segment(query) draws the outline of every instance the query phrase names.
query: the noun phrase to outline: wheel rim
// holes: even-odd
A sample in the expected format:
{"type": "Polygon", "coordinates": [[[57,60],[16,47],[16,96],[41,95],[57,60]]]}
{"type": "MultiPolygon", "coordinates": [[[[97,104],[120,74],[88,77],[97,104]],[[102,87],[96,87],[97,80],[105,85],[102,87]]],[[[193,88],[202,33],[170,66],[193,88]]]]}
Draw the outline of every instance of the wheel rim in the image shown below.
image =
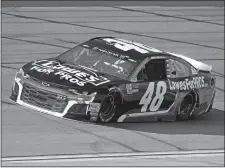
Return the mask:
{"type": "Polygon", "coordinates": [[[103,104],[102,110],[101,110],[102,112],[101,113],[102,117],[106,119],[111,118],[114,113],[114,108],[115,110],[116,104],[114,98],[112,95],[109,95],[105,100],[103,104]]]}
{"type": "Polygon", "coordinates": [[[180,109],[180,114],[189,114],[190,113],[193,106],[193,96],[191,95],[189,95],[185,97],[181,104],[180,109]]]}

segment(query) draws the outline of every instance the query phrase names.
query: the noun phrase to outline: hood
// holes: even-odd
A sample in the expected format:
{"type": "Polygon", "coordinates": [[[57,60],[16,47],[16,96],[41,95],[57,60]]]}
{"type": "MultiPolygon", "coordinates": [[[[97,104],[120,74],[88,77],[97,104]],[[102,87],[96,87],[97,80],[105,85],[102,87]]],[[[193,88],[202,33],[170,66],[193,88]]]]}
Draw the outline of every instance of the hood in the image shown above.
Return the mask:
{"type": "Polygon", "coordinates": [[[71,88],[79,88],[83,90],[95,90],[99,88],[107,88],[108,90],[108,87],[117,84],[124,83],[126,80],[101,72],[95,70],[90,68],[78,65],[74,65],[70,64],[54,59],[47,59],[43,60],[40,60],[32,62],[29,63],[23,66],[23,68],[24,72],[31,76],[33,78],[40,80],[40,81],[52,83],[71,88]]]}

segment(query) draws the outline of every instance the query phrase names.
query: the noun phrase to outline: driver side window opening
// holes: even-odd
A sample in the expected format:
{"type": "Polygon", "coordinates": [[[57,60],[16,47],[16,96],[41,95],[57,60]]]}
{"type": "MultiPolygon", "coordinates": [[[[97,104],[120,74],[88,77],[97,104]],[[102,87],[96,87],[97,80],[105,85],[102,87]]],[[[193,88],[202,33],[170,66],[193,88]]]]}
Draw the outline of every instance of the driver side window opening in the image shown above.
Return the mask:
{"type": "Polygon", "coordinates": [[[148,81],[161,80],[165,80],[167,78],[166,75],[166,64],[164,59],[154,59],[152,60],[151,60],[147,63],[145,65],[140,71],[137,76],[137,80],[142,81],[148,81]]]}

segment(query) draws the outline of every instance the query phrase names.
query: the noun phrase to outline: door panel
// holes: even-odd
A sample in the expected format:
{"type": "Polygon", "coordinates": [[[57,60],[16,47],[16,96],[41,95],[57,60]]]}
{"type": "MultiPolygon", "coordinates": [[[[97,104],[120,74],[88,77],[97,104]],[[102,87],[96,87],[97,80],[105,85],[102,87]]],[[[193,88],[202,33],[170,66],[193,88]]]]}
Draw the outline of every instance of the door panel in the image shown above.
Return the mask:
{"type": "Polygon", "coordinates": [[[133,113],[142,112],[140,113],[167,111],[175,101],[176,91],[170,91],[169,87],[169,83],[166,76],[166,61],[165,59],[153,58],[155,59],[150,59],[139,72],[137,75],[137,82],[130,84],[126,85],[126,91],[125,98],[128,103],[128,108],[132,109],[132,113],[135,112],[133,113]]]}
{"type": "MultiPolygon", "coordinates": [[[[176,91],[170,91],[169,86],[168,80],[159,80],[161,81],[144,82],[128,84],[134,86],[134,84],[137,89],[135,93],[131,93],[130,91],[126,90],[125,92],[124,98],[127,103],[125,104],[127,105],[129,110],[132,110],[132,113],[143,112],[141,113],[150,112],[164,111],[169,109],[174,102],[175,100],[176,95],[176,91]]],[[[126,84],[126,89],[128,88],[126,84]]]]}
{"type": "Polygon", "coordinates": [[[169,88],[168,87],[168,81],[166,80],[163,80],[159,81],[153,81],[148,83],[148,86],[145,91],[143,95],[140,100],[139,105],[141,106],[140,109],[141,112],[149,112],[164,111],[169,109],[169,108],[173,103],[174,102],[176,93],[174,92],[170,92],[169,88]]]}

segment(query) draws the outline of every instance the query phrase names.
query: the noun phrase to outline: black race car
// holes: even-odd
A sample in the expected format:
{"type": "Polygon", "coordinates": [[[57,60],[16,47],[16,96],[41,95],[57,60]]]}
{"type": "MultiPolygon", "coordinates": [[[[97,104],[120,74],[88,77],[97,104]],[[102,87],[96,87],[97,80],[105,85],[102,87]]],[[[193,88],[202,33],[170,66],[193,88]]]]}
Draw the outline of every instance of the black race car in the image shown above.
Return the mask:
{"type": "Polygon", "coordinates": [[[212,66],[210,66],[185,56],[163,51],[135,42],[113,37],[98,37],[89,40],[67,51],[56,58],[44,59],[31,62],[23,66],[16,75],[10,99],[21,105],[46,113],[59,117],[74,118],[81,116],[96,122],[99,121],[104,123],[113,121],[122,122],[134,118],[140,118],[155,117],[160,120],[169,115],[173,120],[185,120],[191,118],[195,118],[201,114],[208,112],[212,107],[215,94],[215,78],[211,73],[212,66]]]}

